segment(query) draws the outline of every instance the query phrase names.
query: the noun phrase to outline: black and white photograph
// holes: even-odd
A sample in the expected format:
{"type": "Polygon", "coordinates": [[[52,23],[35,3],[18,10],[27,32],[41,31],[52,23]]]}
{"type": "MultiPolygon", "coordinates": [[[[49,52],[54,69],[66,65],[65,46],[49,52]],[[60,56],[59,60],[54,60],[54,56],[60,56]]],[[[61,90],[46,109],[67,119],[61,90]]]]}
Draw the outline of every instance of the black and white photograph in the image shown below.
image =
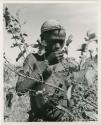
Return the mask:
{"type": "Polygon", "coordinates": [[[4,122],[79,122],[98,121],[98,41],[98,3],[66,2],[54,2],[49,3],[47,2],[40,2],[36,3],[32,2],[27,3],[21,2],[12,2],[8,3],[4,2],[3,5],[3,91],[4,111],[3,116],[4,122]]]}

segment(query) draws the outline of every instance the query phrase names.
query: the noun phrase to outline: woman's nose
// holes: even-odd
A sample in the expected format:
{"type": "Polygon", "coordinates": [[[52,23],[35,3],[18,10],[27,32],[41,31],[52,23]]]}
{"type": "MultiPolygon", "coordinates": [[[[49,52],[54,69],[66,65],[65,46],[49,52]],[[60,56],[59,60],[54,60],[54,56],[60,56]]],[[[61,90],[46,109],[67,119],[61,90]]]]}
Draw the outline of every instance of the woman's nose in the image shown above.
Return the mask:
{"type": "Polygon", "coordinates": [[[58,43],[55,44],[56,49],[60,49],[60,44],[58,43]]]}

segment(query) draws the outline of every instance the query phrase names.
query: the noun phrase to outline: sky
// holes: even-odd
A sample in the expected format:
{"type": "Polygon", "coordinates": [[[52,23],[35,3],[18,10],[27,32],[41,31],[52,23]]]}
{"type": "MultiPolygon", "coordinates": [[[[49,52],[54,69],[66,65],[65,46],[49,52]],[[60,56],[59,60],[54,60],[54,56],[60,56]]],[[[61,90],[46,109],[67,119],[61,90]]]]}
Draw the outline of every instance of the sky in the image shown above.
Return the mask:
{"type": "MultiPolygon", "coordinates": [[[[73,42],[70,44],[69,49],[69,56],[71,57],[75,57],[77,60],[80,54],[78,51],[75,51],[79,48],[80,48],[81,43],[85,42],[84,39],[88,30],[93,31],[96,33],[97,33],[98,22],[97,7],[95,3],[65,3],[61,4],[57,3],[49,3],[51,4],[43,3],[27,3],[25,4],[21,3],[17,4],[12,4],[8,3],[10,4],[4,4],[4,7],[7,6],[11,14],[15,16],[18,11],[20,15],[20,19],[23,24],[24,20],[26,23],[23,27],[22,30],[28,34],[26,41],[31,44],[31,43],[35,43],[38,38],[40,38],[40,28],[44,21],[51,19],[55,19],[59,21],[65,28],[66,29],[66,33],[67,39],[70,34],[74,35],[73,36],[73,42]]],[[[11,44],[12,44],[11,37],[6,31],[4,26],[4,31],[3,35],[4,39],[4,43],[3,48],[5,52],[7,57],[12,63],[16,63],[15,60],[15,59],[20,51],[19,50],[18,48],[13,48],[15,49],[10,48],[11,44]]]]}

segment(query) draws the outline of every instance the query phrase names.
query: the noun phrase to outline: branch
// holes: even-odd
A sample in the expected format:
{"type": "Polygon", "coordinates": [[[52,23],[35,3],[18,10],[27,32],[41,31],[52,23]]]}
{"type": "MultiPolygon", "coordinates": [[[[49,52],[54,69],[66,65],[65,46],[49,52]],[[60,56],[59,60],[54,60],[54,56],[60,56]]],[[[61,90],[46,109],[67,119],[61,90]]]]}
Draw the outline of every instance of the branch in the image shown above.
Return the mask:
{"type": "Polygon", "coordinates": [[[88,98],[88,100],[82,98],[83,101],[89,104],[97,109],[97,105],[95,104],[93,103],[95,102],[91,102],[88,98]]]}
{"type": "Polygon", "coordinates": [[[63,107],[64,106],[59,105],[55,107],[57,108],[64,111],[65,112],[71,116],[73,117],[71,118],[75,118],[75,117],[68,109],[63,107]]]}
{"type": "MultiPolygon", "coordinates": [[[[23,50],[22,50],[20,45],[19,45],[18,40],[20,40],[21,44],[25,42],[24,36],[28,36],[27,35],[26,33],[22,33],[21,29],[22,27],[19,20],[13,17],[8,10],[8,8],[5,8],[5,14],[4,12],[5,23],[7,23],[6,28],[7,31],[11,34],[12,34],[13,37],[12,37],[15,41],[17,43],[15,44],[19,46],[17,46],[19,48],[21,52],[20,56],[18,56],[17,61],[22,55],[23,57],[26,62],[31,70],[32,71],[33,71],[32,67],[30,65],[27,61],[28,60],[25,60],[25,58],[24,54],[26,52],[26,48],[25,47],[25,52],[23,53],[23,50]],[[18,33],[21,33],[19,35],[15,35],[18,33]],[[16,21],[16,26],[14,24],[16,21]],[[11,21],[8,21],[8,19],[9,18],[9,20],[11,21]],[[13,24],[10,23],[13,22],[13,24]],[[16,27],[17,25],[19,27],[16,27]],[[5,17],[8,17],[8,18],[7,18],[5,17]]],[[[43,82],[43,78],[42,73],[38,65],[37,66],[42,80],[43,82]]],[[[35,76],[37,76],[36,72],[35,74],[34,72],[35,76]]]]}
{"type": "MultiPolygon", "coordinates": [[[[44,82],[42,81],[41,81],[35,78],[27,76],[28,75],[23,75],[23,74],[18,72],[18,71],[12,69],[8,66],[6,64],[4,65],[10,69],[10,70],[14,72],[18,75],[23,77],[26,78],[33,80],[37,80],[35,81],[42,83],[44,82]]],[[[51,87],[61,90],[61,91],[65,92],[65,90],[56,86],[51,84],[52,83],[45,82],[47,83],[43,83],[45,84],[50,86],[51,87]]]]}

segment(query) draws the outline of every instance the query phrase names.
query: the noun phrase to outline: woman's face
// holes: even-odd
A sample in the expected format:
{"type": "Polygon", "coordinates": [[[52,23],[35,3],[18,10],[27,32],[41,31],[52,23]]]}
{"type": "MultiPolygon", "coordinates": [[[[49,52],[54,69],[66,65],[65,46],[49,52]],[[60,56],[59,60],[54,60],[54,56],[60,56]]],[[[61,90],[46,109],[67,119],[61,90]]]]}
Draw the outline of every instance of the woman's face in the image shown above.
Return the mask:
{"type": "Polygon", "coordinates": [[[62,47],[63,49],[64,44],[64,40],[54,39],[49,39],[51,40],[47,41],[47,47],[45,47],[49,50],[47,50],[48,52],[51,51],[49,52],[61,51],[62,47]]]}
{"type": "Polygon", "coordinates": [[[63,48],[65,41],[65,32],[62,30],[55,30],[50,32],[49,32],[45,39],[46,43],[46,45],[47,45],[45,49],[46,49],[46,52],[51,53],[49,52],[61,51],[62,47],[63,48]]]}

